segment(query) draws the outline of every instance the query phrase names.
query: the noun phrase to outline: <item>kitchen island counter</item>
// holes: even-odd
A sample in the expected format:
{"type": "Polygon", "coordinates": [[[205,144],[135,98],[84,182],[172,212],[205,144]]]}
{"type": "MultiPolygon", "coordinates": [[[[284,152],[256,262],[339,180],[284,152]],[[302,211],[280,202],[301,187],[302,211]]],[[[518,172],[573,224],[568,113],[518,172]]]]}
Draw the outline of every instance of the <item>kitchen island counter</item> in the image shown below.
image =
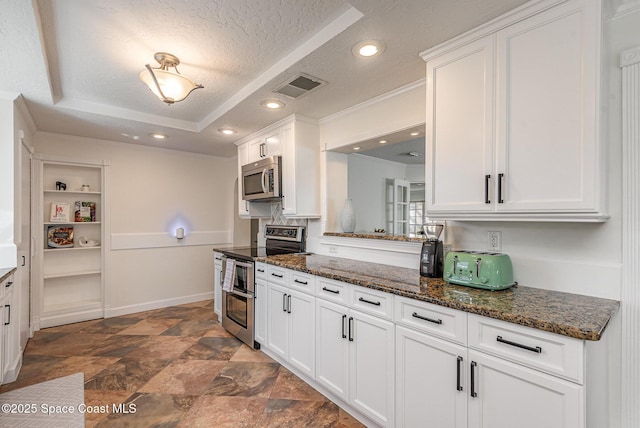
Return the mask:
{"type": "Polygon", "coordinates": [[[505,290],[491,291],[449,284],[440,278],[428,278],[420,276],[419,270],[361,261],[311,254],[313,255],[279,255],[260,258],[256,261],[378,290],[451,308],[579,339],[596,341],[600,339],[609,321],[619,308],[619,301],[518,285],[505,290]]]}

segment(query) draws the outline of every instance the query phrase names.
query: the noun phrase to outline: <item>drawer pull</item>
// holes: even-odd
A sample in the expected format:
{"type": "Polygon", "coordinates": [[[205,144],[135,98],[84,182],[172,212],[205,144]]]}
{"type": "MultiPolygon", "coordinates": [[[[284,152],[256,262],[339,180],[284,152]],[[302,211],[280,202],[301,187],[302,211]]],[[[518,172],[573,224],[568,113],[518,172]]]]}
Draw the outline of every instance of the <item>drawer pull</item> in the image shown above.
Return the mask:
{"type": "Polygon", "coordinates": [[[492,175],[485,175],[485,204],[490,204],[491,202],[489,198],[489,184],[491,176],[492,175]]]}
{"type": "Polygon", "coordinates": [[[360,297],[358,300],[362,302],[377,306],[379,306],[382,304],[379,301],[377,302],[372,301],[364,299],[363,297],[360,297]]]}
{"type": "Polygon", "coordinates": [[[457,358],[457,391],[463,391],[463,387],[461,384],[461,366],[463,361],[463,357],[459,356],[457,358]]]}
{"type": "Polygon", "coordinates": [[[301,281],[297,279],[296,279],[293,281],[299,284],[308,285],[308,282],[304,281],[301,281]]]}
{"type": "Polygon", "coordinates": [[[265,272],[264,269],[258,269],[256,270],[260,273],[264,273],[265,272]]]}
{"type": "Polygon", "coordinates": [[[331,293],[338,294],[341,292],[338,290],[334,290],[324,287],[321,289],[323,290],[331,293]]]}
{"type": "Polygon", "coordinates": [[[12,286],[14,284],[12,283],[14,282],[10,281],[6,283],[5,287],[8,288],[12,286]]]}
{"type": "Polygon", "coordinates": [[[470,388],[470,396],[474,398],[478,396],[477,392],[475,390],[475,369],[477,365],[476,361],[472,361],[470,367],[471,367],[470,380],[471,383],[470,388]]]}
{"type": "Polygon", "coordinates": [[[506,344],[533,352],[537,353],[541,353],[542,352],[542,348],[538,346],[534,347],[532,347],[514,342],[507,340],[503,339],[501,336],[497,336],[497,341],[506,344]]]}
{"type": "Polygon", "coordinates": [[[433,323],[438,324],[442,324],[442,320],[440,319],[433,319],[419,315],[417,312],[413,312],[412,316],[419,319],[427,321],[433,323]]]}
{"type": "Polygon", "coordinates": [[[348,340],[350,341],[354,341],[353,334],[353,322],[354,318],[353,317],[349,317],[348,324],[348,333],[349,335],[348,340]]]}
{"type": "Polygon", "coordinates": [[[347,336],[345,332],[345,324],[347,317],[347,315],[343,315],[342,318],[342,338],[345,339],[347,338],[347,336]]]}
{"type": "Polygon", "coordinates": [[[271,273],[272,276],[279,278],[283,278],[283,275],[279,274],[271,273]]]}

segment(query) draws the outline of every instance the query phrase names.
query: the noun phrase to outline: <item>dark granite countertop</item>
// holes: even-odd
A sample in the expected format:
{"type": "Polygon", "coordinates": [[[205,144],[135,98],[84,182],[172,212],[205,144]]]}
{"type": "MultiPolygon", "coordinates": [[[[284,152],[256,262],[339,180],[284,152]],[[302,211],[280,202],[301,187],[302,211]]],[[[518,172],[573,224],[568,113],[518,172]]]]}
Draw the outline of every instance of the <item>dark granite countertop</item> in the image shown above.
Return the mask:
{"type": "Polygon", "coordinates": [[[535,288],[518,285],[502,291],[489,291],[450,284],[439,278],[428,278],[420,276],[419,270],[340,258],[317,255],[278,255],[256,259],[258,261],[391,293],[463,311],[534,328],[579,339],[596,341],[600,339],[609,321],[619,308],[619,302],[607,299],[535,288]]]}
{"type": "Polygon", "coordinates": [[[392,241],[415,242],[422,242],[426,240],[426,237],[416,237],[400,236],[390,235],[382,233],[345,233],[329,232],[325,232],[323,236],[339,237],[352,238],[369,239],[388,240],[392,241]]]}
{"type": "Polygon", "coordinates": [[[15,272],[17,268],[13,267],[14,268],[0,268],[0,282],[1,282],[8,278],[11,274],[15,272]]]}

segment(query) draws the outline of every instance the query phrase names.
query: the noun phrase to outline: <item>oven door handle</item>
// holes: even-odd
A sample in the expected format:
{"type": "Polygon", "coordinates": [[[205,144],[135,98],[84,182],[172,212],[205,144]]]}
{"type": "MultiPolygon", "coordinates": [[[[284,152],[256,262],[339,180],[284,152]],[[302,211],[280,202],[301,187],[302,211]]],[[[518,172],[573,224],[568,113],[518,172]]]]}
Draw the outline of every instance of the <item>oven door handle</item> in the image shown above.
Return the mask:
{"type": "MultiPolygon", "coordinates": [[[[255,265],[251,262],[245,262],[234,258],[234,262],[236,266],[238,266],[253,270],[254,266],[255,265]]],[[[222,258],[225,265],[225,266],[222,268],[226,270],[226,261],[229,257],[223,254],[222,258]]]]}
{"type": "Polygon", "coordinates": [[[226,292],[228,293],[236,295],[247,298],[248,299],[252,299],[254,298],[253,294],[239,292],[235,290],[234,290],[226,292]]]}

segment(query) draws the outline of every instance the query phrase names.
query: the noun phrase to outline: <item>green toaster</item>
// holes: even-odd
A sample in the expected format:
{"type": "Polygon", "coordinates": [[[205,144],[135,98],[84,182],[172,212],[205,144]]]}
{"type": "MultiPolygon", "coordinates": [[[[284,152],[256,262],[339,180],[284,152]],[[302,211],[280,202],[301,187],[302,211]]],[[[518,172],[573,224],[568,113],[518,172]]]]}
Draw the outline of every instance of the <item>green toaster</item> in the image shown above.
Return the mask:
{"type": "Polygon", "coordinates": [[[443,279],[449,283],[490,290],[502,290],[510,287],[516,284],[513,279],[513,269],[510,257],[506,254],[472,251],[450,251],[446,256],[444,264],[443,275],[443,279]]]}

